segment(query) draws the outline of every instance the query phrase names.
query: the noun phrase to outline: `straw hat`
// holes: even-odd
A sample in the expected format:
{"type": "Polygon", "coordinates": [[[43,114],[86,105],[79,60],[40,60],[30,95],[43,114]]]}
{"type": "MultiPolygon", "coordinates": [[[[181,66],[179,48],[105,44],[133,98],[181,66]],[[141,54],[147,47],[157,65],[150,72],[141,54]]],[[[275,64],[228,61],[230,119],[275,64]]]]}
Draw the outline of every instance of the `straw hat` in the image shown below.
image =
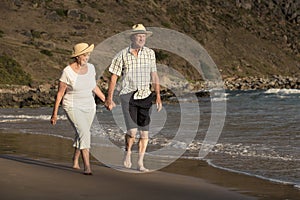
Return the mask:
{"type": "Polygon", "coordinates": [[[94,44],[91,44],[90,46],[86,43],[79,43],[75,45],[74,45],[72,54],[71,56],[72,58],[86,53],[92,52],[94,48],[94,44]]]}
{"type": "Polygon", "coordinates": [[[151,31],[147,31],[145,27],[144,28],[143,24],[136,24],[132,26],[132,30],[130,31],[130,35],[139,34],[146,34],[147,37],[151,36],[153,33],[151,31]]]}

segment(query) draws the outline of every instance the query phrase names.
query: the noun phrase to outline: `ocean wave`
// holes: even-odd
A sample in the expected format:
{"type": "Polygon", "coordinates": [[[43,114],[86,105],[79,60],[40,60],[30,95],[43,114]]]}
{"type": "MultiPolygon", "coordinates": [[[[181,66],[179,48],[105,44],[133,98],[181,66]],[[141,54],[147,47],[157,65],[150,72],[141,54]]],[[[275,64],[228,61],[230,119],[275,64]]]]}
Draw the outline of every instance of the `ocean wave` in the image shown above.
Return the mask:
{"type": "MultiPolygon", "coordinates": [[[[253,144],[247,145],[240,143],[236,144],[228,143],[218,143],[211,149],[211,153],[219,153],[228,155],[233,156],[251,157],[256,158],[264,158],[277,160],[288,161],[300,161],[300,157],[295,157],[295,155],[285,154],[279,153],[276,149],[276,147],[269,146],[258,144],[253,144]]],[[[183,141],[179,141],[169,138],[162,136],[156,137],[152,137],[150,132],[149,144],[156,146],[156,148],[164,148],[167,146],[177,149],[184,150],[191,152],[199,152],[204,142],[200,140],[196,140],[190,143],[187,143],[183,141]]],[[[112,141],[117,142],[124,142],[124,132],[113,130],[115,129],[106,129],[102,127],[97,131],[91,131],[97,133],[96,135],[92,134],[94,136],[99,136],[104,137],[112,141]]]]}
{"type": "Polygon", "coordinates": [[[4,123],[15,122],[24,122],[29,120],[27,119],[2,119],[4,120],[0,120],[0,123],[4,123]]]}
{"type": "Polygon", "coordinates": [[[31,135],[42,135],[54,137],[68,140],[72,140],[73,142],[74,138],[73,137],[65,136],[57,134],[42,133],[40,133],[30,132],[31,135]]]}
{"type": "Polygon", "coordinates": [[[283,95],[296,94],[300,94],[300,89],[269,89],[263,93],[268,94],[276,94],[283,95]]]}
{"type": "Polygon", "coordinates": [[[236,170],[224,167],[219,166],[214,164],[212,160],[210,159],[206,159],[205,161],[211,166],[215,168],[221,169],[227,171],[245,175],[254,177],[265,180],[276,183],[278,183],[286,185],[290,185],[297,188],[300,188],[299,185],[300,187],[299,183],[289,181],[285,181],[273,178],[269,178],[264,176],[251,173],[238,170],[236,170]]]}
{"type": "MultiPolygon", "coordinates": [[[[11,122],[26,121],[34,119],[37,120],[50,120],[51,116],[52,115],[0,115],[0,123],[7,122],[11,122]]],[[[58,119],[63,120],[67,120],[67,117],[64,115],[60,115],[59,114],[58,119]]]]}
{"type": "Polygon", "coordinates": [[[291,155],[282,155],[277,152],[273,147],[269,146],[254,144],[250,145],[238,144],[225,143],[223,144],[219,143],[214,146],[214,147],[211,152],[216,153],[221,153],[226,154],[232,156],[240,156],[247,157],[264,158],[273,159],[287,161],[296,161],[300,160],[291,155]]]}

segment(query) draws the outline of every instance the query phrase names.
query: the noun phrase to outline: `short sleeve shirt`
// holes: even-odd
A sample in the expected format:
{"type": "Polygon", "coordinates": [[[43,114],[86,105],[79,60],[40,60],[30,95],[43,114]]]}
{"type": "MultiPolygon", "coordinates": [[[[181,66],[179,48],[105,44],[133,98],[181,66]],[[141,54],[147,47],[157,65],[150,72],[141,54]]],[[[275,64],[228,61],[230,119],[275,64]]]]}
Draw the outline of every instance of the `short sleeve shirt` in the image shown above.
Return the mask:
{"type": "Polygon", "coordinates": [[[96,106],[95,104],[93,91],[96,86],[96,74],[95,70],[94,65],[93,65],[89,63],[87,65],[88,69],[87,73],[83,74],[79,74],[74,71],[69,65],[65,67],[59,80],[67,84],[67,88],[65,94],[63,98],[63,102],[62,104],[64,108],[67,107],[76,107],[86,109],[93,108],[96,106]]]}
{"type": "Polygon", "coordinates": [[[124,94],[128,94],[128,93],[137,91],[134,97],[136,99],[143,99],[147,97],[151,94],[150,88],[151,80],[151,73],[157,71],[156,64],[155,53],[151,48],[144,47],[138,52],[138,56],[136,58],[130,51],[130,46],[120,51],[114,58],[109,68],[110,72],[118,76],[122,76],[121,83],[121,88],[120,95],[124,94]]]}

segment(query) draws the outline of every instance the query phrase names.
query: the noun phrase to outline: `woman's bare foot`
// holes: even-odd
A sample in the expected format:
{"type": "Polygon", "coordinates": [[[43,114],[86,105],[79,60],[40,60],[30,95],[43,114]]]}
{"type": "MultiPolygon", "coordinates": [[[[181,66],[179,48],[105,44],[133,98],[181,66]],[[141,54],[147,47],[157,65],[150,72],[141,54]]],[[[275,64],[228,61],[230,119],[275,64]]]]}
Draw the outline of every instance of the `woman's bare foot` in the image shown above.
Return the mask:
{"type": "Polygon", "coordinates": [[[88,168],[84,170],[84,175],[92,175],[92,172],[90,168],[88,166],[88,168]]]}
{"type": "Polygon", "coordinates": [[[79,163],[78,159],[74,159],[74,156],[72,160],[73,160],[73,167],[71,168],[76,169],[80,169],[79,163]]]}
{"type": "Polygon", "coordinates": [[[92,174],[91,170],[90,172],[84,172],[84,175],[92,175],[92,174]]]}
{"type": "Polygon", "coordinates": [[[80,167],[77,163],[77,165],[74,164],[72,168],[74,169],[78,169],[79,171],[80,167]]]}

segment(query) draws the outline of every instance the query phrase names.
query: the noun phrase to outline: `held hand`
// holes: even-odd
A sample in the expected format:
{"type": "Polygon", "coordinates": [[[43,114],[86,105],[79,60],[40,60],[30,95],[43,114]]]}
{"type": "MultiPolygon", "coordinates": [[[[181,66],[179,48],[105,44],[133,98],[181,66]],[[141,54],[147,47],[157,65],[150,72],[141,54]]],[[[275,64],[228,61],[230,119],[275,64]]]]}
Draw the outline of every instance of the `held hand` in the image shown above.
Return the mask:
{"type": "Polygon", "coordinates": [[[112,108],[110,109],[112,109],[117,106],[116,105],[114,102],[114,101],[112,101],[112,108]]]}
{"type": "Polygon", "coordinates": [[[105,107],[110,111],[117,105],[113,102],[115,101],[110,100],[106,100],[105,103],[105,107]]]}

